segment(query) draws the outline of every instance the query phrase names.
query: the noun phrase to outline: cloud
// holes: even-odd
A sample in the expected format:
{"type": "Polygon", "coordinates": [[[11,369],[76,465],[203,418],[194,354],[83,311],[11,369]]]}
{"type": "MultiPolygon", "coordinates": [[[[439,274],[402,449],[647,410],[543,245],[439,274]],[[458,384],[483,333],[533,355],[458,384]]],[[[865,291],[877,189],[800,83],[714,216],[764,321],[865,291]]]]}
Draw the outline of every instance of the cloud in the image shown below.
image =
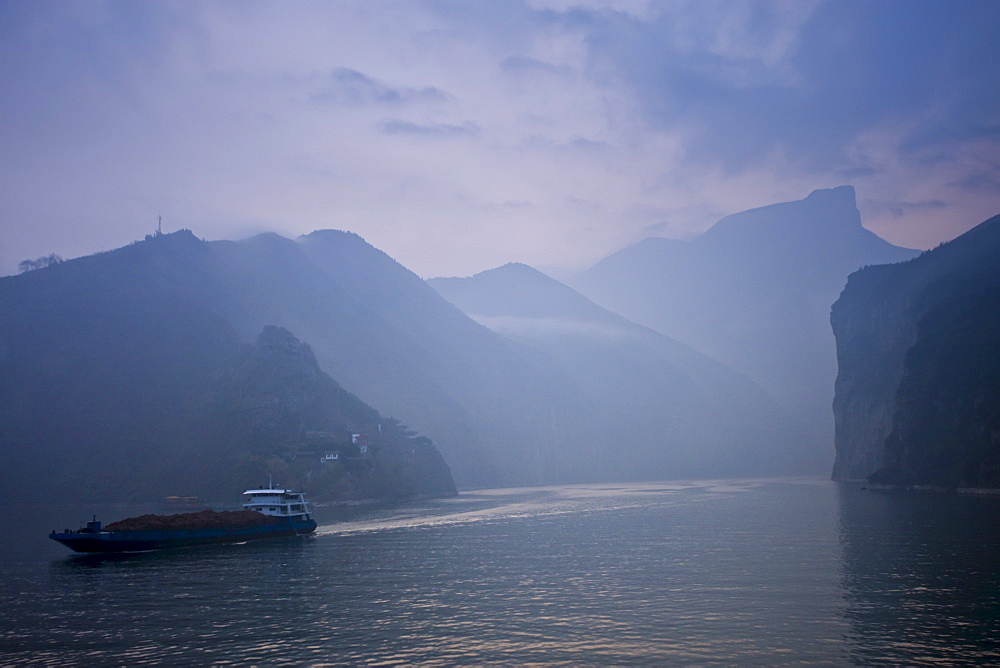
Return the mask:
{"type": "Polygon", "coordinates": [[[379,127],[382,132],[389,135],[403,135],[432,138],[450,138],[464,136],[474,136],[479,134],[481,130],[475,123],[467,122],[460,125],[441,123],[422,124],[398,119],[390,119],[380,122],[379,127]]]}
{"type": "Polygon", "coordinates": [[[517,75],[527,74],[532,75],[540,74],[547,75],[554,75],[560,77],[572,77],[576,73],[573,68],[565,64],[559,65],[545,62],[536,58],[526,56],[522,54],[515,54],[507,57],[500,61],[499,68],[505,73],[517,75]]]}
{"type": "Polygon", "coordinates": [[[411,103],[439,103],[448,101],[450,97],[447,93],[433,86],[418,88],[403,86],[394,88],[378,82],[365,74],[349,68],[338,67],[333,69],[326,85],[312,95],[312,99],[320,102],[356,105],[376,104],[381,105],[401,105],[411,103]]]}
{"type": "Polygon", "coordinates": [[[870,2],[848,0],[838,2],[700,3],[701,7],[667,4],[648,21],[617,18],[592,24],[592,75],[603,80],[618,79],[630,88],[649,127],[684,127],[689,136],[691,159],[721,163],[734,170],[743,169],[777,146],[803,166],[819,170],[829,165],[856,136],[879,124],[920,114],[933,105],[947,104],[950,110],[925,127],[914,127],[914,133],[970,127],[994,110],[1000,93],[990,82],[1000,75],[1000,64],[982,59],[989,26],[1000,16],[996,3],[971,3],[958,12],[942,3],[870,2]],[[955,113],[964,121],[956,126],[944,121],[955,120],[955,113]]]}
{"type": "Polygon", "coordinates": [[[551,267],[582,267],[649,234],[690,239],[726,214],[807,195],[811,189],[854,183],[865,225],[901,246],[932,247],[1000,210],[996,155],[1000,155],[1000,49],[995,40],[1000,4],[993,1],[851,0],[612,2],[604,0],[534,0],[471,4],[463,0],[162,3],[41,1],[0,4],[0,182],[4,273],[15,272],[17,261],[54,252],[69,258],[142,239],[162,213],[165,226],[190,227],[200,236],[219,239],[269,229],[291,236],[323,227],[351,228],[422,275],[469,274],[513,260],[551,267]]]}
{"type": "Polygon", "coordinates": [[[947,208],[948,204],[941,200],[927,200],[929,201],[911,202],[900,202],[889,205],[893,214],[899,217],[904,216],[915,210],[939,210],[947,208]]]}
{"type": "Polygon", "coordinates": [[[1000,165],[994,165],[992,169],[965,174],[961,179],[948,183],[949,186],[961,189],[975,191],[990,191],[994,193],[1000,193],[1000,165]]]}

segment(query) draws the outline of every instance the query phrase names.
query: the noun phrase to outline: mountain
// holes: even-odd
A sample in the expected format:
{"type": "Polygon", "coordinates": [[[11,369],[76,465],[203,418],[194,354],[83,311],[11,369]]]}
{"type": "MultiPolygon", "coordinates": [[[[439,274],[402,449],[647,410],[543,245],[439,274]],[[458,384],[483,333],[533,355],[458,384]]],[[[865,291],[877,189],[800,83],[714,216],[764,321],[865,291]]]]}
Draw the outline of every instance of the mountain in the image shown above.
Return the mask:
{"type": "Polygon", "coordinates": [[[265,326],[281,326],[310,344],[320,367],[353,393],[433,438],[464,486],[541,482],[551,476],[538,443],[540,420],[549,425],[556,411],[548,405],[560,396],[559,384],[546,378],[507,341],[468,319],[416,276],[351,233],[326,231],[291,240],[269,233],[238,242],[202,242],[186,231],[152,237],[117,250],[74,260],[0,280],[0,377],[5,383],[0,409],[4,428],[0,452],[17,458],[22,447],[38,454],[30,474],[52,478],[90,459],[126,464],[138,451],[190,452],[192,435],[178,431],[145,445],[163,415],[188,409],[193,397],[205,392],[237,347],[253,343],[265,326]],[[100,441],[104,425],[120,432],[113,443],[100,441]],[[6,437],[15,423],[27,438],[6,437]],[[43,432],[53,437],[44,444],[31,436],[43,432]],[[80,442],[81,430],[93,435],[92,441],[80,442]]]}
{"type": "MultiPolygon", "coordinates": [[[[321,275],[305,302],[284,317],[313,344],[321,363],[346,386],[432,437],[446,458],[460,486],[473,487],[542,483],[580,478],[579,464],[567,452],[591,437],[562,416],[577,399],[568,392],[562,378],[530,352],[474,322],[414,274],[354,234],[327,230],[300,237],[293,245],[302,258],[297,262],[321,275]]],[[[305,277],[296,277],[294,285],[301,286],[305,277]]]]}
{"type": "Polygon", "coordinates": [[[594,412],[587,398],[559,370],[535,350],[501,336],[471,320],[411,272],[352,233],[324,230],[292,240],[268,233],[241,241],[203,242],[189,232],[155,236],[120,249],[0,279],[0,375],[5,383],[0,400],[0,456],[18,461],[18,477],[78,481],[78,471],[96,469],[86,462],[103,462],[107,480],[123,480],[141,459],[171,481],[192,461],[201,433],[164,416],[187,412],[217,390],[214,379],[268,326],[281,327],[308,343],[320,368],[353,394],[430,438],[447,462],[458,485],[470,487],[528,484],[599,478],[606,472],[603,464],[579,455],[609,447],[602,434],[577,416],[594,412]]]}
{"type": "Polygon", "coordinates": [[[329,230],[291,240],[269,233],[238,242],[214,242],[208,245],[220,275],[219,286],[238,307],[230,318],[244,339],[268,323],[283,326],[310,343],[322,368],[357,395],[432,438],[451,465],[457,482],[462,486],[500,484],[502,479],[473,406],[466,398],[479,396],[470,386],[486,387],[490,380],[482,362],[500,358],[509,369],[517,367],[514,353],[488,331],[465,318],[459,311],[439,298],[422,280],[354,234],[329,230]],[[445,332],[461,341],[452,351],[440,340],[445,332]]]}
{"type": "Polygon", "coordinates": [[[756,381],[794,415],[804,430],[803,447],[814,453],[816,466],[829,466],[827,449],[833,429],[830,406],[836,369],[835,346],[829,327],[829,310],[850,273],[866,265],[899,262],[913,257],[917,252],[893,246],[862,227],[853,188],[846,186],[816,191],[803,200],[776,204],[728,216],[691,242],[650,238],[610,256],[568,282],[573,287],[602,306],[691,346],[756,381]]]}
{"type": "Polygon", "coordinates": [[[177,494],[230,503],[269,472],[286,485],[310,479],[310,491],[330,498],[395,497],[454,493],[454,484],[444,462],[430,441],[413,438],[402,425],[383,417],[320,370],[311,350],[286,330],[265,325],[244,341],[233,323],[247,326],[248,314],[224,287],[222,270],[211,247],[186,232],[157,237],[113,252],[70,261],[0,280],[0,469],[9,493],[52,502],[147,501],[177,494]],[[304,453],[319,446],[360,456],[321,466],[319,453],[307,458],[304,453]],[[351,450],[353,433],[372,434],[371,450],[366,458],[351,450]],[[307,439],[308,432],[326,434],[326,440],[307,439]]]}
{"type": "Polygon", "coordinates": [[[889,266],[869,267],[851,275],[843,293],[833,307],[831,320],[836,338],[839,369],[834,402],[837,458],[833,476],[838,479],[868,478],[874,482],[893,485],[1000,488],[1000,215],[983,223],[954,240],[905,263],[889,266]]]}
{"type": "Polygon", "coordinates": [[[614,478],[784,473],[797,469],[789,449],[790,435],[785,429],[787,418],[771,398],[752,381],[669,337],[635,324],[600,307],[567,286],[524,264],[510,264],[466,278],[440,278],[427,281],[443,296],[481,324],[535,350],[558,369],[572,388],[586,399],[580,405],[586,411],[573,416],[573,422],[587,425],[590,434],[599,434],[603,453],[576,452],[577,459],[603,460],[604,475],[614,478]]]}

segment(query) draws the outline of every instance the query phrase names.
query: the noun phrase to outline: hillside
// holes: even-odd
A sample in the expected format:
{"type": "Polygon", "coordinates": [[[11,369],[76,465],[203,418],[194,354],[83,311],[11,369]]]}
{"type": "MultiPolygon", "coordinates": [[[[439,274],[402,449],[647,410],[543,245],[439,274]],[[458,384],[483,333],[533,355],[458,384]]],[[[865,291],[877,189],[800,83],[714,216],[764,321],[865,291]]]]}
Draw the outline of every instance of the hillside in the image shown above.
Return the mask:
{"type": "Polygon", "coordinates": [[[453,495],[456,491],[447,466],[430,440],[415,434],[395,420],[382,416],[321,371],[311,349],[282,327],[266,326],[253,346],[246,346],[236,362],[219,375],[206,401],[211,441],[241,455],[236,478],[247,479],[263,466],[278,479],[289,481],[310,489],[314,500],[387,499],[453,495]]]}
{"type": "Polygon", "coordinates": [[[162,236],[108,253],[69,261],[0,281],[0,418],[0,464],[7,487],[54,501],[79,499],[146,500],[171,495],[190,495],[230,503],[266,471],[295,473],[280,465],[302,446],[297,441],[307,429],[343,433],[371,432],[384,424],[384,441],[371,477],[311,484],[311,491],[349,497],[369,493],[385,496],[454,492],[449,472],[432,445],[420,450],[425,455],[392,473],[407,480],[394,490],[377,468],[400,459],[393,453],[404,428],[361,403],[320,370],[310,351],[287,332],[263,326],[242,338],[237,327],[250,328],[251,311],[226,291],[222,268],[210,246],[184,232],[162,236]],[[284,335],[286,349],[300,352],[283,357],[264,354],[284,335]],[[266,401],[250,402],[251,396],[267,396],[266,401]]]}
{"type": "Polygon", "coordinates": [[[853,188],[844,186],[828,190],[817,190],[803,200],[762,207],[725,217],[702,235],[688,242],[650,238],[610,256],[568,283],[605,308],[685,343],[755,380],[793,414],[809,435],[802,446],[815,454],[817,465],[829,466],[833,428],[830,407],[836,370],[835,345],[829,327],[829,310],[850,273],[866,265],[903,261],[917,253],[890,245],[862,227],[853,188]]]}
{"type": "Polygon", "coordinates": [[[243,346],[252,343],[267,326],[279,326],[308,342],[319,366],[355,395],[434,441],[461,486],[496,486],[598,478],[603,472],[574,456],[575,450],[605,446],[586,418],[592,407],[562,374],[533,351],[508,340],[475,323],[405,268],[351,233],[326,231],[291,240],[269,233],[238,242],[202,242],[189,232],[152,237],[123,248],[0,280],[0,297],[8,307],[0,316],[0,331],[7,387],[0,416],[22,432],[1,444],[4,457],[14,457],[24,477],[55,481],[66,471],[71,481],[98,461],[118,469],[103,469],[108,480],[119,480],[138,464],[176,472],[189,465],[199,439],[161,416],[190,411],[243,346]],[[21,446],[32,454],[21,458],[21,446]]]}
{"type": "Polygon", "coordinates": [[[839,367],[835,403],[837,460],[833,476],[838,479],[869,478],[881,484],[1000,488],[1000,261],[1000,215],[985,222],[956,239],[903,264],[868,268],[852,274],[839,300],[834,304],[831,320],[836,337],[839,367]]]}
{"type": "Polygon", "coordinates": [[[438,278],[427,282],[476,321],[513,340],[533,348],[558,368],[593,408],[587,419],[611,447],[604,448],[608,473],[620,477],[754,474],[803,472],[791,449],[792,437],[787,418],[772,399],[750,380],[680,343],[601,308],[572,289],[527,266],[510,264],[466,278],[438,278]]]}

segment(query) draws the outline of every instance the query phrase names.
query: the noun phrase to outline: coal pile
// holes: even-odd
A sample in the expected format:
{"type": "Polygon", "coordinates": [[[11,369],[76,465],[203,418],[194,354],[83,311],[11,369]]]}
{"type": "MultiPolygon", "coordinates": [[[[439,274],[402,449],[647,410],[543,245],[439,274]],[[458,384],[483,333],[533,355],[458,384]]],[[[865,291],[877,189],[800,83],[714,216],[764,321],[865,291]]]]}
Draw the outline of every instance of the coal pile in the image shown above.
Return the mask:
{"type": "Polygon", "coordinates": [[[254,511],[224,511],[205,510],[197,512],[169,515],[161,515],[149,514],[121,520],[105,526],[105,531],[160,531],[247,527],[271,524],[280,521],[278,517],[264,515],[254,511]]]}

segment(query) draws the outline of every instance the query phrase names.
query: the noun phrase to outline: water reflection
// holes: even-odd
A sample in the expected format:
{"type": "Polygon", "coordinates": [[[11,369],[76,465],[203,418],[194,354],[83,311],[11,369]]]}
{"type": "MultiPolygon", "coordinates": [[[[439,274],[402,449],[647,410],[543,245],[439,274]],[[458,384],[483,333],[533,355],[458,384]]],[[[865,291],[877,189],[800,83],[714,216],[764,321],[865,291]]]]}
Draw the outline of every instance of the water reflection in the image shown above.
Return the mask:
{"type": "Polygon", "coordinates": [[[981,662],[1000,659],[1000,498],[951,495],[933,493],[868,491],[847,484],[840,489],[839,500],[845,615],[850,627],[849,650],[855,663],[981,662]]]}

